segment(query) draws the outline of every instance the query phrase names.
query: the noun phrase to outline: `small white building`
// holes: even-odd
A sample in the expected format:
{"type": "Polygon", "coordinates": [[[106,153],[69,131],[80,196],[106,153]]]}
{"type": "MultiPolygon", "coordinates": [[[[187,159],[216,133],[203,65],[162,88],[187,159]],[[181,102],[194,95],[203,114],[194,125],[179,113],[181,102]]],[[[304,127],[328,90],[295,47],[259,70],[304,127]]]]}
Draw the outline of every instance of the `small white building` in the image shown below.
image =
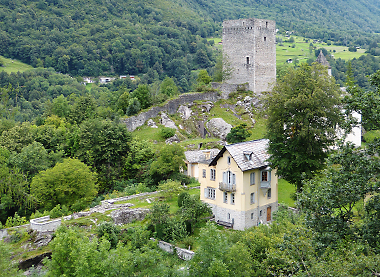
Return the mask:
{"type": "Polygon", "coordinates": [[[99,77],[99,83],[103,84],[111,82],[116,79],[112,77],[99,77]]]}

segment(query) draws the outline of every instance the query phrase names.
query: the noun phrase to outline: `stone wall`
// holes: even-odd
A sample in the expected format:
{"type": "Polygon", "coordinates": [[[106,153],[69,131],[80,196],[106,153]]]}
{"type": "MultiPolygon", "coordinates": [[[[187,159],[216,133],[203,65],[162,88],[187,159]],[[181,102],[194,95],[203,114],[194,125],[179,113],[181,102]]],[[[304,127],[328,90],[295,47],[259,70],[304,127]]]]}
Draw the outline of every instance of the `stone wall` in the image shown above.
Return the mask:
{"type": "Polygon", "coordinates": [[[271,205],[271,217],[273,220],[273,213],[278,210],[278,201],[270,204],[257,207],[253,209],[245,211],[239,211],[225,208],[217,206],[213,204],[208,203],[212,210],[215,217],[215,222],[219,221],[218,220],[231,223],[233,222],[233,229],[238,230],[243,230],[250,227],[268,223],[267,220],[267,207],[271,205]],[[262,212],[260,217],[260,211],[262,212]]]}
{"type": "Polygon", "coordinates": [[[275,21],[251,18],[252,19],[229,20],[223,22],[223,52],[232,70],[230,78],[226,82],[229,84],[238,84],[249,83],[249,89],[256,93],[260,93],[269,89],[268,84],[273,83],[276,77],[276,70],[275,27],[275,21]]]}
{"type": "Polygon", "coordinates": [[[50,220],[50,216],[46,216],[42,217],[33,219],[30,220],[30,228],[33,230],[41,232],[51,231],[55,231],[61,224],[61,219],[59,218],[54,220],[50,220]]]}
{"type": "Polygon", "coordinates": [[[181,94],[178,98],[167,101],[164,105],[160,106],[155,106],[144,112],[142,112],[135,116],[132,116],[122,120],[126,124],[128,131],[133,131],[137,128],[145,124],[146,121],[157,116],[162,112],[166,112],[170,114],[175,114],[180,106],[199,100],[206,100],[214,102],[222,97],[219,92],[213,91],[214,92],[197,93],[193,93],[181,94]]]}
{"type": "MultiPolygon", "coordinates": [[[[177,255],[179,255],[177,256],[183,260],[187,260],[185,261],[191,260],[195,253],[192,251],[185,249],[177,247],[175,247],[177,255]]],[[[166,252],[171,253],[173,253],[173,248],[174,246],[172,244],[162,241],[158,241],[158,247],[166,252]]],[[[152,238],[151,238],[151,240],[156,240],[152,238]]]]}
{"type": "Polygon", "coordinates": [[[7,229],[0,229],[0,242],[3,238],[8,237],[9,233],[8,235],[7,229]]]}

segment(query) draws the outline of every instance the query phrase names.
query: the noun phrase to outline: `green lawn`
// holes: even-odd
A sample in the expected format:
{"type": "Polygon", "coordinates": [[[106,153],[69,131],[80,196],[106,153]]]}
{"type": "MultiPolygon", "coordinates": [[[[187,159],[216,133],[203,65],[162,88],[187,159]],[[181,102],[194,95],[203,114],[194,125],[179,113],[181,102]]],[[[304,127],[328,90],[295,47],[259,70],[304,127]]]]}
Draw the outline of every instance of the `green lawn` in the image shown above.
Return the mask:
{"type": "Polygon", "coordinates": [[[282,179],[278,179],[278,202],[284,204],[291,207],[295,207],[295,202],[292,198],[291,196],[295,193],[295,186],[287,182],[286,180],[282,179]]]}
{"type": "Polygon", "coordinates": [[[0,60],[3,61],[3,66],[0,67],[0,71],[4,71],[8,73],[16,72],[21,71],[19,72],[23,72],[29,69],[32,69],[33,67],[16,60],[8,59],[2,56],[0,56],[0,60]]]}

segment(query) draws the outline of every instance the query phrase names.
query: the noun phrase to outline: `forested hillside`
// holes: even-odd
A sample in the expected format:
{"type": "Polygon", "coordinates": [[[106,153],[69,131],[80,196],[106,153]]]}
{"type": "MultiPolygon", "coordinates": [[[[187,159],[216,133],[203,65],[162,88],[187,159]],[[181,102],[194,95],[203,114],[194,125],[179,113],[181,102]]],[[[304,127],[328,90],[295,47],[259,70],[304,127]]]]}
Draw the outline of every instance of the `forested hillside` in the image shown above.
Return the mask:
{"type": "Polygon", "coordinates": [[[307,37],[333,41],[338,44],[368,46],[372,41],[377,39],[373,34],[380,31],[380,5],[375,1],[321,1],[311,0],[307,1],[243,0],[234,1],[172,0],[130,1],[116,0],[109,1],[99,0],[81,1],[46,0],[35,1],[1,0],[0,5],[0,55],[20,60],[35,67],[53,67],[56,71],[74,76],[98,76],[104,74],[127,74],[134,75],[147,73],[152,80],[167,76],[176,78],[176,82],[185,92],[190,89],[191,70],[211,67],[215,62],[215,56],[204,37],[220,36],[221,24],[222,20],[249,17],[267,18],[276,20],[280,32],[291,31],[307,37]]]}

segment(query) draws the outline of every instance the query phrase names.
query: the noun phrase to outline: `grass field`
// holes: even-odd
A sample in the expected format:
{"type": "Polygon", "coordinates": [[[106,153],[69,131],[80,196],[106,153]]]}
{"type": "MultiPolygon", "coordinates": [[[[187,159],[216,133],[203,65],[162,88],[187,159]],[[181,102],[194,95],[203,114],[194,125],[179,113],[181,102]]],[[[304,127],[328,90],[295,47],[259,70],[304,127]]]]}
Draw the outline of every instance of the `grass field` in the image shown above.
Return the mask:
{"type": "Polygon", "coordinates": [[[33,67],[16,60],[8,59],[2,56],[0,56],[0,60],[3,62],[3,66],[0,67],[0,71],[4,71],[8,73],[16,72],[21,71],[19,72],[23,72],[29,69],[32,69],[33,67]]]}
{"type": "Polygon", "coordinates": [[[292,198],[292,196],[295,192],[295,186],[287,182],[286,180],[282,179],[278,179],[278,202],[284,204],[291,207],[295,207],[295,202],[292,198]]]}
{"type": "Polygon", "coordinates": [[[317,42],[313,43],[313,41],[302,37],[292,36],[294,39],[294,43],[286,42],[289,38],[279,35],[276,36],[282,40],[282,44],[278,43],[276,47],[276,59],[277,65],[286,64],[288,59],[297,59],[299,63],[306,62],[309,58],[316,59],[314,52],[314,48],[310,48],[310,44],[311,42],[316,49],[324,48],[332,54],[335,59],[342,58],[340,59],[349,60],[354,58],[358,58],[365,53],[365,49],[360,49],[356,52],[349,52],[348,47],[342,46],[331,45],[327,45],[327,43],[317,42]]]}

